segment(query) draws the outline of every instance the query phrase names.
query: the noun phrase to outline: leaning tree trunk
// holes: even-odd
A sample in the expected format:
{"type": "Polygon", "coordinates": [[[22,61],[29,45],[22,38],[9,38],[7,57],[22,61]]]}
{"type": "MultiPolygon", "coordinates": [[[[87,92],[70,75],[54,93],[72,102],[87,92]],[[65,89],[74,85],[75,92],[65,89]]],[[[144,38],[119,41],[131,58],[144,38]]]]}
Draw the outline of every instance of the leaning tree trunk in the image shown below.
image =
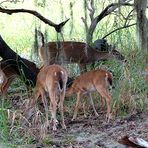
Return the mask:
{"type": "MultiPolygon", "coordinates": [[[[148,45],[148,21],[146,16],[146,12],[147,2],[148,4],[147,0],[141,0],[143,1],[138,0],[135,0],[135,6],[137,13],[137,29],[138,45],[140,49],[141,49],[144,55],[145,56],[147,55],[148,45]]],[[[148,61],[148,57],[146,57],[145,58],[147,63],[148,61]]]]}
{"type": "Polygon", "coordinates": [[[36,83],[36,77],[39,71],[39,70],[34,63],[27,60],[23,58],[22,58],[9,47],[0,35],[0,55],[7,63],[9,65],[16,71],[18,75],[20,75],[23,80],[25,81],[26,85],[30,85],[34,86],[36,83]]]}

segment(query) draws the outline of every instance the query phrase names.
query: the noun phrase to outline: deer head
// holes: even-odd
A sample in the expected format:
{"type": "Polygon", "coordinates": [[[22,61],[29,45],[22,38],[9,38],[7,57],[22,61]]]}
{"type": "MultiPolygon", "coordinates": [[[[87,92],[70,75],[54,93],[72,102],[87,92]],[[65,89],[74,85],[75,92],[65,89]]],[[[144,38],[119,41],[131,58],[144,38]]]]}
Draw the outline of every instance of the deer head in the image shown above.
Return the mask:
{"type": "Polygon", "coordinates": [[[108,46],[109,51],[115,58],[117,60],[122,63],[126,62],[126,60],[124,56],[117,50],[116,49],[115,45],[109,45],[109,48],[108,46]]]}

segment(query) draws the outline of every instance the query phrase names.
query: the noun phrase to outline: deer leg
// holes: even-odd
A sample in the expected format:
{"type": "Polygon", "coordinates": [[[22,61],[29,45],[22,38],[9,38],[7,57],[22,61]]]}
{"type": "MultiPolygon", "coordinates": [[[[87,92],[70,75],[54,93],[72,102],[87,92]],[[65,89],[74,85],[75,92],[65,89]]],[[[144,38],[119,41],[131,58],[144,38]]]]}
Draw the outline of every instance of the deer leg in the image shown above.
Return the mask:
{"type": "MultiPolygon", "coordinates": [[[[53,131],[56,131],[58,129],[56,128],[57,122],[56,116],[57,104],[55,94],[51,93],[49,94],[50,96],[51,110],[51,120],[53,125],[52,125],[53,127],[53,131]]],[[[50,91],[49,90],[49,92],[50,92],[50,91]]]]}
{"type": "MultiPolygon", "coordinates": [[[[86,106],[86,101],[84,100],[84,102],[83,102],[83,112],[84,112],[84,117],[86,118],[88,116],[86,115],[86,108],[85,107],[86,106]]],[[[85,99],[85,98],[84,98],[85,99]]]]}
{"type": "Polygon", "coordinates": [[[73,114],[72,122],[77,116],[77,114],[80,102],[80,93],[77,93],[77,98],[75,107],[74,112],[74,116],[73,114]]]}
{"type": "Polygon", "coordinates": [[[103,110],[105,104],[104,99],[100,94],[100,110],[103,110]]]}
{"type": "Polygon", "coordinates": [[[13,78],[8,78],[10,79],[4,79],[4,81],[1,88],[2,96],[6,97],[7,95],[6,94],[8,89],[10,85],[13,80],[13,78]]]}
{"type": "Polygon", "coordinates": [[[91,94],[92,93],[88,93],[88,94],[90,101],[91,104],[93,108],[93,110],[95,114],[95,116],[97,116],[98,118],[99,115],[96,110],[94,104],[91,94]]]}
{"type": "MultiPolygon", "coordinates": [[[[50,123],[53,124],[54,114],[52,108],[52,103],[50,101],[50,105],[49,109],[51,113],[51,118],[50,123]]],[[[57,119],[56,122],[57,123],[58,123],[57,119]]]]}
{"type": "Polygon", "coordinates": [[[110,107],[110,103],[111,97],[109,93],[106,89],[105,87],[102,87],[98,88],[100,87],[96,87],[97,91],[101,94],[100,95],[106,99],[107,107],[107,111],[106,118],[108,122],[109,122],[109,121],[111,117],[111,112],[110,114],[111,110],[110,107]]]}
{"type": "Polygon", "coordinates": [[[107,104],[107,113],[106,118],[108,122],[109,122],[109,121],[111,118],[111,113],[110,104],[111,96],[109,95],[110,94],[105,92],[105,96],[107,104]]]}
{"type": "Polygon", "coordinates": [[[63,106],[65,94],[65,90],[64,92],[63,90],[60,96],[59,108],[60,110],[62,120],[62,124],[61,124],[63,129],[66,129],[65,120],[64,122],[64,117],[63,106]]]}
{"type": "Polygon", "coordinates": [[[48,105],[47,100],[45,96],[45,91],[43,90],[41,94],[42,101],[45,109],[45,113],[46,117],[47,126],[49,126],[48,113],[48,105]]]}
{"type": "MultiPolygon", "coordinates": [[[[28,101],[29,102],[25,104],[26,106],[24,111],[23,114],[28,121],[34,113],[35,112],[35,108],[34,108],[36,104],[37,100],[41,94],[42,93],[38,90],[37,92],[36,90],[34,97],[33,97],[28,101]]],[[[26,122],[25,120],[23,123],[23,126],[26,122]]]]}

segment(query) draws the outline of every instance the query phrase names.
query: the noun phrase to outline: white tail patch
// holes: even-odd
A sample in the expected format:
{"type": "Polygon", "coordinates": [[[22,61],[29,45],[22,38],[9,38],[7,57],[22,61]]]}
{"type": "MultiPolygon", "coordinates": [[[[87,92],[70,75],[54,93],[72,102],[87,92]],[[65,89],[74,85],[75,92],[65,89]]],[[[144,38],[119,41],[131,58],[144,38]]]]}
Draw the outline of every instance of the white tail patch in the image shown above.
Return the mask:
{"type": "Polygon", "coordinates": [[[63,71],[59,71],[63,74],[61,75],[64,75],[64,72],[63,71]]]}
{"type": "Polygon", "coordinates": [[[2,74],[0,74],[0,83],[1,85],[4,81],[4,75],[2,74]]]}
{"type": "Polygon", "coordinates": [[[108,73],[106,73],[105,76],[105,81],[108,82],[108,79],[107,81],[108,77],[108,73]]]}
{"type": "MultiPolygon", "coordinates": [[[[64,72],[62,71],[60,71],[63,76],[64,74],[64,72]]],[[[57,72],[55,72],[54,75],[57,76],[57,72]]]]}
{"type": "Polygon", "coordinates": [[[55,71],[54,75],[57,76],[57,73],[55,71]]]}

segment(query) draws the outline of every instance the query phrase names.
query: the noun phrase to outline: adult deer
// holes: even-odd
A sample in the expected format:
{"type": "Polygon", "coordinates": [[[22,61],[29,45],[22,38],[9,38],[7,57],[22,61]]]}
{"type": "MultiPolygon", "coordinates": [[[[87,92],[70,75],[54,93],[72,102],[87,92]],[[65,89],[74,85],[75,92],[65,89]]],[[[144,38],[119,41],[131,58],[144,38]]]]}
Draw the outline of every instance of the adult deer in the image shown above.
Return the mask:
{"type": "Polygon", "coordinates": [[[36,87],[35,100],[36,100],[41,96],[45,109],[46,115],[47,125],[49,124],[48,121],[48,110],[47,101],[45,97],[45,92],[47,92],[49,96],[50,100],[51,122],[52,120],[53,130],[55,130],[57,129],[56,126],[57,123],[56,114],[57,107],[58,105],[61,113],[62,122],[62,126],[65,130],[66,128],[64,120],[63,105],[65,95],[66,85],[68,77],[67,71],[63,68],[60,66],[56,64],[52,64],[54,65],[46,66],[45,66],[42,68],[41,69],[37,76],[36,87]]]}
{"type": "MultiPolygon", "coordinates": [[[[16,72],[14,67],[13,66],[13,65],[6,63],[8,62],[3,60],[1,61],[0,62],[0,93],[2,96],[6,96],[7,91],[12,81],[17,77],[19,77],[18,73],[16,72]]],[[[38,73],[39,70],[34,63],[27,60],[28,59],[23,59],[24,61],[24,63],[26,66],[27,67],[34,72],[38,73]]]]}
{"type": "Polygon", "coordinates": [[[110,51],[98,51],[98,49],[96,50],[92,47],[88,46],[86,43],[80,42],[71,41],[55,42],[48,42],[46,45],[44,42],[44,37],[42,33],[40,32],[39,32],[42,38],[42,46],[43,47],[39,48],[39,55],[41,60],[44,65],[48,65],[56,63],[61,64],[61,62],[66,63],[78,63],[80,67],[81,70],[86,69],[86,65],[97,61],[113,59],[115,58],[116,59],[123,62],[125,59],[123,55],[121,53],[110,46],[110,51]],[[86,52],[87,49],[87,54],[86,52]]]}
{"type": "Polygon", "coordinates": [[[112,85],[112,74],[109,72],[105,70],[101,69],[96,69],[98,70],[94,70],[84,73],[77,77],[76,78],[70,88],[68,88],[66,92],[66,96],[72,96],[70,95],[75,94],[77,95],[77,99],[75,107],[74,114],[72,120],[74,120],[76,118],[80,102],[80,98],[83,94],[87,94],[89,98],[93,108],[95,115],[98,116],[98,114],[94,106],[93,100],[91,96],[91,92],[96,91],[103,97],[106,99],[107,107],[107,112],[106,117],[108,120],[108,122],[111,116],[110,113],[110,104],[111,96],[108,90],[108,86],[111,85],[112,85]]]}

